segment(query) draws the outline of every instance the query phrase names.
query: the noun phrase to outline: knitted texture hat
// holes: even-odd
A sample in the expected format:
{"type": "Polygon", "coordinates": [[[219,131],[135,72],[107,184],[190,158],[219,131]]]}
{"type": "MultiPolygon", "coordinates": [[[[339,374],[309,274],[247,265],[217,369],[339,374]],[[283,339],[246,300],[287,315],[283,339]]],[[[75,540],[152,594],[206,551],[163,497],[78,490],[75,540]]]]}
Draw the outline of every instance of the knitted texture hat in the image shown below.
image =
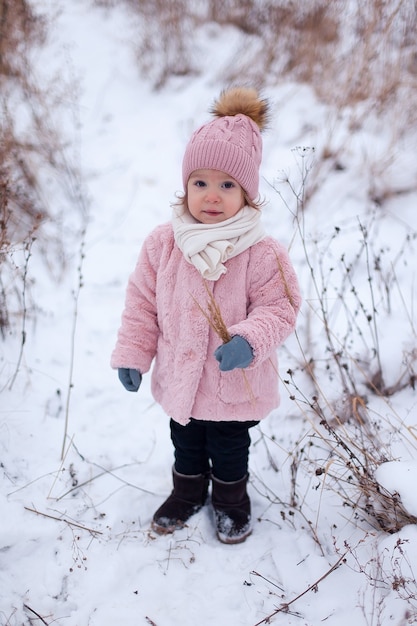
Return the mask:
{"type": "Polygon", "coordinates": [[[184,190],[186,190],[188,180],[193,171],[200,169],[212,169],[224,171],[238,182],[252,201],[258,197],[259,179],[259,169],[262,158],[262,143],[261,132],[266,124],[268,112],[268,104],[266,100],[261,99],[257,91],[251,88],[236,87],[222,92],[219,98],[212,107],[211,112],[216,118],[205,124],[194,132],[185,150],[182,169],[184,190]]]}

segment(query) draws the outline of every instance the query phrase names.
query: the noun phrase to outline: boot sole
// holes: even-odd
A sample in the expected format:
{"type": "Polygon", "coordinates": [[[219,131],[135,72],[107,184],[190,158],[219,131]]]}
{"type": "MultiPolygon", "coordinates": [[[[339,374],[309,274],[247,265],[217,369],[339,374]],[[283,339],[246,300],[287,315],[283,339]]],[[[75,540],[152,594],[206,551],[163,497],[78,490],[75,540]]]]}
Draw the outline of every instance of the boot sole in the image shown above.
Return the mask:
{"type": "Polygon", "coordinates": [[[174,525],[168,526],[168,527],[160,525],[157,522],[153,521],[151,523],[151,527],[153,531],[160,535],[165,535],[172,534],[177,530],[179,530],[185,527],[187,525],[184,523],[178,523],[174,525]]]}
{"type": "Polygon", "coordinates": [[[251,529],[244,534],[237,537],[228,537],[223,535],[219,533],[217,533],[217,537],[220,542],[227,545],[235,545],[241,543],[242,543],[251,535],[252,531],[252,529],[251,529]]]}

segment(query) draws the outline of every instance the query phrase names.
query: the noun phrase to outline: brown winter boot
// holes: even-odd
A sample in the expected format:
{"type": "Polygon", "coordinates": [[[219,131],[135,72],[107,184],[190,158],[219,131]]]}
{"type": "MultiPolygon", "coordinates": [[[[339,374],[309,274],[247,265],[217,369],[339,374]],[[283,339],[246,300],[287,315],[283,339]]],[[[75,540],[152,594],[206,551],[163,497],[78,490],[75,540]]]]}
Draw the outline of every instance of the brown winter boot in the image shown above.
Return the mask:
{"type": "Polygon", "coordinates": [[[230,544],[235,544],[243,542],[251,534],[251,504],[246,489],[248,478],[248,474],[245,477],[237,481],[231,482],[224,482],[212,476],[212,504],[214,509],[215,515],[217,534],[218,539],[223,543],[230,544]]]}
{"type": "Polygon", "coordinates": [[[182,528],[191,516],[202,508],[206,500],[207,496],[209,480],[208,475],[185,475],[178,473],[173,467],[173,490],[171,494],[167,499],[155,513],[151,525],[153,530],[159,534],[168,534],[173,532],[177,529],[182,528]]]}

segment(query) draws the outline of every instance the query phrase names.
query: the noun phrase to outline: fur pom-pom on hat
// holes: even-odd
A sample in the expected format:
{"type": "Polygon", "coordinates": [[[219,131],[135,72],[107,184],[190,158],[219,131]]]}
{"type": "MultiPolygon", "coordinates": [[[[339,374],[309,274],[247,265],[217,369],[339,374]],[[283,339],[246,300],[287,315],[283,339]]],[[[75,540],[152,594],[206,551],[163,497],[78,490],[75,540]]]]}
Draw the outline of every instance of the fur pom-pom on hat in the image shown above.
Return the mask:
{"type": "Polygon", "coordinates": [[[269,114],[269,104],[267,100],[261,98],[256,89],[243,87],[236,87],[222,91],[218,99],[213,105],[210,111],[213,116],[220,117],[233,116],[242,114],[252,119],[262,132],[267,125],[269,114]]]}
{"type": "Polygon", "coordinates": [[[251,200],[255,200],[259,192],[259,169],[262,158],[262,145],[261,132],[265,127],[268,121],[268,101],[262,98],[254,88],[240,87],[234,87],[222,92],[210,111],[215,119],[202,126],[194,132],[186,148],[183,161],[183,183],[185,191],[188,180],[192,172],[199,169],[214,169],[226,172],[240,184],[251,200]]]}

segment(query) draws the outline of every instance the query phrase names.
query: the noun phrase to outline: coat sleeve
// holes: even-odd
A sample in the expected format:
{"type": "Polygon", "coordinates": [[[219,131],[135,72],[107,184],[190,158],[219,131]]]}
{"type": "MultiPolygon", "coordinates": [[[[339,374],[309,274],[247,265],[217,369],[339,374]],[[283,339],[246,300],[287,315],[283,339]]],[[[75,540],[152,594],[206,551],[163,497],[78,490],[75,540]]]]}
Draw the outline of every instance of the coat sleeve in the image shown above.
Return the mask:
{"type": "Polygon", "coordinates": [[[116,345],[111,356],[111,367],[116,369],[121,367],[137,369],[143,374],[150,369],[152,361],[155,355],[159,332],[157,316],[156,297],[157,251],[156,236],[153,232],[144,242],[136,267],[129,279],[126,292],[125,304],[120,327],[118,333],[116,345]]]}
{"type": "Polygon", "coordinates": [[[246,319],[228,328],[230,334],[243,336],[252,347],[254,354],[254,360],[249,367],[253,368],[271,356],[271,352],[283,343],[290,334],[294,331],[297,317],[301,304],[301,297],[297,278],[286,249],[271,237],[252,248],[248,276],[248,313],[246,319]]]}

